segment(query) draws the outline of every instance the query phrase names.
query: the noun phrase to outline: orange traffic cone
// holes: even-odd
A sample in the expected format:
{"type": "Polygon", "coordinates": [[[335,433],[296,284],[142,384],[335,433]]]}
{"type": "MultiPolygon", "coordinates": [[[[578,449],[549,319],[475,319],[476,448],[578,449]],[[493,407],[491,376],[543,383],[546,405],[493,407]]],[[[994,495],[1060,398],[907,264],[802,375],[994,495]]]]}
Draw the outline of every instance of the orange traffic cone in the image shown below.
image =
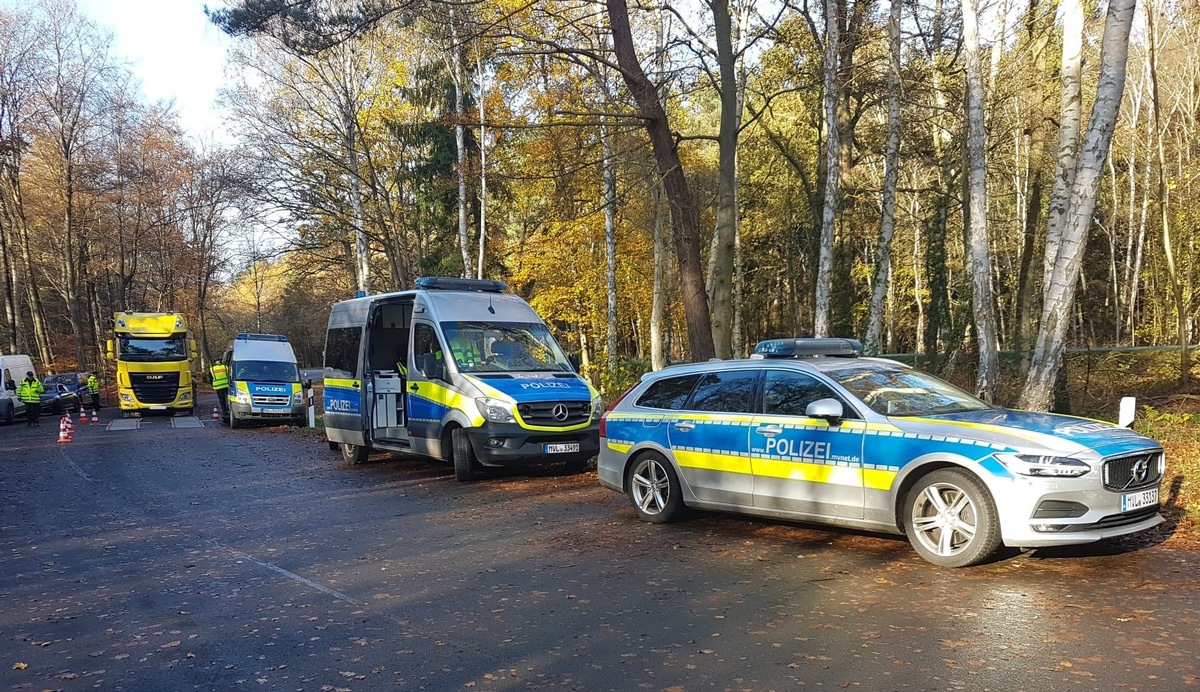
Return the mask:
{"type": "Polygon", "coordinates": [[[221,420],[220,419],[219,414],[217,406],[214,406],[212,412],[212,420],[217,421],[221,420]]]}
{"type": "Polygon", "coordinates": [[[89,419],[88,420],[87,410],[80,408],[80,414],[79,421],[82,425],[82,423],[87,423],[89,419]]]}
{"type": "Polygon", "coordinates": [[[72,441],[71,432],[68,426],[68,419],[65,415],[60,421],[60,430],[57,442],[60,443],[68,443],[72,441]]]}
{"type": "Polygon", "coordinates": [[[98,413],[96,409],[93,409],[91,417],[91,424],[94,425],[98,424],[98,413]]]}

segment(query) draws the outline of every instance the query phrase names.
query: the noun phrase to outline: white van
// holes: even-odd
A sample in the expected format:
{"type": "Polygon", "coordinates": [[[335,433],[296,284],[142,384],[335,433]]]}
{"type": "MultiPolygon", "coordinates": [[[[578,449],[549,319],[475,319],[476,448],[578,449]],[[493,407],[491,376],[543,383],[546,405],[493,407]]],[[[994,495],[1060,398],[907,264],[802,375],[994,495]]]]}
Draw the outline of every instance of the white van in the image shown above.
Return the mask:
{"type": "Polygon", "coordinates": [[[36,371],[29,356],[25,355],[0,355],[0,424],[11,424],[17,417],[25,415],[25,404],[19,398],[17,388],[28,372],[32,371],[37,378],[36,371]]]}
{"type": "Polygon", "coordinates": [[[285,423],[299,426],[307,423],[307,411],[303,397],[297,361],[290,343],[284,335],[243,333],[238,333],[223,358],[229,374],[228,403],[228,423],[231,428],[238,428],[240,424],[250,421],[285,423]]]}
{"type": "Polygon", "coordinates": [[[331,448],[341,447],[344,458],[352,464],[364,461],[372,449],[407,452],[453,462],[457,480],[471,480],[483,466],[525,465],[563,461],[579,470],[598,452],[601,404],[598,392],[576,372],[577,364],[565,355],[538,314],[520,297],[504,292],[505,284],[496,281],[432,277],[417,279],[415,290],[377,295],[339,302],[332,307],[325,346],[323,406],[325,431],[331,448]]]}

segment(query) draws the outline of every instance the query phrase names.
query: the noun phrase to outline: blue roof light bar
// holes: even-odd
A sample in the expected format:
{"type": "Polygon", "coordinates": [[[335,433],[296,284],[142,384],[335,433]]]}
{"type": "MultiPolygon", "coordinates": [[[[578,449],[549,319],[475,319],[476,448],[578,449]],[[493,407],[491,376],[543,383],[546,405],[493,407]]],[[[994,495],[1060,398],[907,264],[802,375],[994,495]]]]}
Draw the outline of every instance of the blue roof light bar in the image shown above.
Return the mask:
{"type": "Polygon", "coordinates": [[[815,357],[819,356],[851,358],[862,356],[863,346],[858,340],[839,338],[791,338],[760,341],[755,348],[754,353],[766,358],[815,357]]]}

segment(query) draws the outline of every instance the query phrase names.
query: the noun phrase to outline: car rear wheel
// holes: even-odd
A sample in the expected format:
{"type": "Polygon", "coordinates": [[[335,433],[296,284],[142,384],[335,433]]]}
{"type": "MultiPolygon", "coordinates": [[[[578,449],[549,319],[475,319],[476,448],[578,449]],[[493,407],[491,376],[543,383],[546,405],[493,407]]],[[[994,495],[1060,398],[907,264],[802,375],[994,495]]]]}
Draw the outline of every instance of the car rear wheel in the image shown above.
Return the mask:
{"type": "Polygon", "coordinates": [[[474,480],[482,468],[475,455],[468,436],[466,430],[461,428],[457,428],[452,431],[452,453],[456,480],[462,482],[474,480]]]}
{"type": "Polygon", "coordinates": [[[657,453],[648,453],[635,460],[627,485],[628,494],[637,514],[644,520],[655,523],[662,523],[672,521],[681,517],[684,511],[681,488],[678,478],[672,466],[667,460],[657,453]]]}
{"type": "Polygon", "coordinates": [[[1001,541],[998,513],[992,498],[983,483],[966,471],[946,468],[937,470],[920,479],[908,495],[904,511],[906,532],[911,543],[921,557],[934,564],[946,567],[964,567],[980,563],[989,557],[999,548],[1001,541]]]}

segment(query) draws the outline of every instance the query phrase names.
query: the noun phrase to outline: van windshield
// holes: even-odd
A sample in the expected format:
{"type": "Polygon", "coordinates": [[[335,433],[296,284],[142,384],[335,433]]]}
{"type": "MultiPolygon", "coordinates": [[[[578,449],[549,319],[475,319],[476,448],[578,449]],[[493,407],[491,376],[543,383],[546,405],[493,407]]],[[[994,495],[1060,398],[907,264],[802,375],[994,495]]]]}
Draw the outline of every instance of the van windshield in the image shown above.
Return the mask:
{"type": "Polygon", "coordinates": [[[276,382],[295,383],[300,381],[297,366],[293,363],[274,361],[245,360],[243,361],[235,361],[232,369],[235,380],[250,382],[276,382]]]}
{"type": "Polygon", "coordinates": [[[460,372],[471,373],[517,371],[525,372],[554,371],[570,372],[571,368],[566,357],[543,323],[445,322],[441,322],[441,328],[460,372]]]}

